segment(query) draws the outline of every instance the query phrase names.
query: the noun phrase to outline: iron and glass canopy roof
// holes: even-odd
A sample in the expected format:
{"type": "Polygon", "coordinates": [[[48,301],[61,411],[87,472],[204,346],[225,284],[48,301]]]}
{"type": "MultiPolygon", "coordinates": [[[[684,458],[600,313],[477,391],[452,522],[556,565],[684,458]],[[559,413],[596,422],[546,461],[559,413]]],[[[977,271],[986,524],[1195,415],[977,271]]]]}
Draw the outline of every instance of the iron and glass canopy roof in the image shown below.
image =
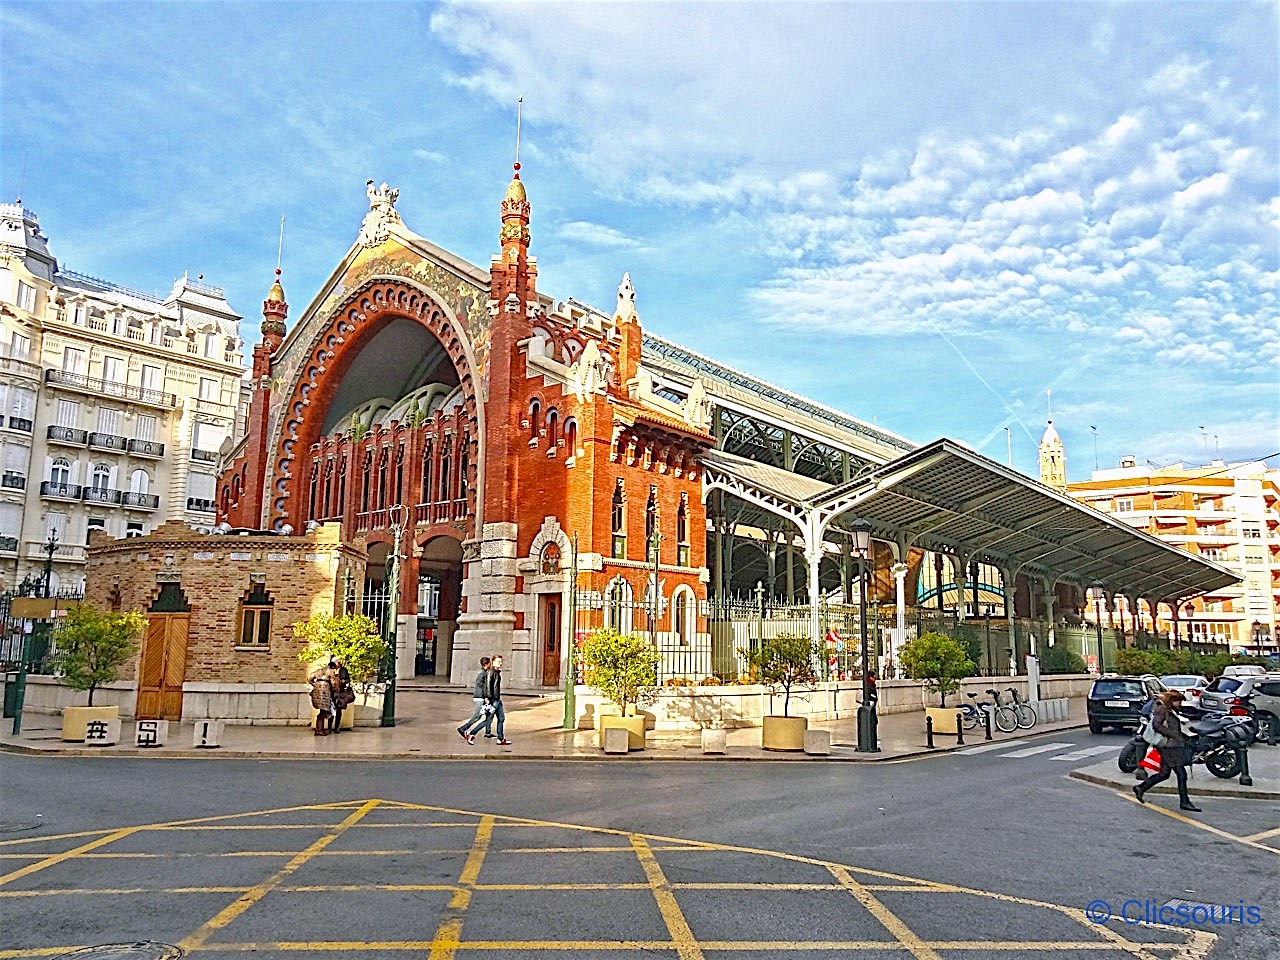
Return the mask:
{"type": "Polygon", "coordinates": [[[1107,592],[1174,603],[1239,581],[1234,574],[1082,504],[945,437],[903,455],[848,482],[833,486],[713,449],[704,455],[704,491],[720,489],[826,537],[843,531],[856,517],[871,521],[874,537],[901,545],[963,556],[1027,575],[1074,583],[1084,588],[1099,580],[1107,592]]]}

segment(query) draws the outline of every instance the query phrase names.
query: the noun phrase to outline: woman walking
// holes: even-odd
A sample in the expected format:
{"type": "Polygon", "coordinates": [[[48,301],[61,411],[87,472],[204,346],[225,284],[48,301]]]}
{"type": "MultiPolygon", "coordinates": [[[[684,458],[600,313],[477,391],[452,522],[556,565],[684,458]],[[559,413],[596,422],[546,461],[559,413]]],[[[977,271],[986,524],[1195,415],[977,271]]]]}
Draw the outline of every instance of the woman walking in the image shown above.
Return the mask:
{"type": "Polygon", "coordinates": [[[1168,779],[1171,773],[1176,777],[1181,811],[1201,812],[1201,808],[1194,805],[1189,798],[1186,767],[1190,754],[1187,735],[1183,732],[1177,710],[1182,706],[1183,694],[1178,691],[1168,691],[1158,697],[1153,707],[1149,729],[1155,735],[1147,741],[1163,739],[1163,743],[1157,742],[1151,743],[1160,751],[1160,770],[1132,788],[1140,804],[1145,802],[1144,794],[1154,786],[1168,779]]]}
{"type": "Polygon", "coordinates": [[[319,736],[329,736],[328,726],[333,713],[333,689],[331,684],[327,665],[311,676],[311,700],[313,707],[318,711],[314,726],[314,735],[319,736]]]}

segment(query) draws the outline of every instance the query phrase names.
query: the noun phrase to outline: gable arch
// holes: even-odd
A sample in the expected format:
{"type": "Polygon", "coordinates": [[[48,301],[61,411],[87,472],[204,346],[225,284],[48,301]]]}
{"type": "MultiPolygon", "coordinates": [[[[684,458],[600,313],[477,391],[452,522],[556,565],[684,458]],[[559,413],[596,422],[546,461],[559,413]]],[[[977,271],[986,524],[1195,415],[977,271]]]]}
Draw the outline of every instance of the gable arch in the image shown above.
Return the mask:
{"type": "MultiPolygon", "coordinates": [[[[287,522],[297,527],[307,505],[307,478],[294,470],[295,458],[318,442],[323,433],[325,420],[341,385],[366,346],[392,323],[400,319],[419,325],[439,343],[457,375],[464,413],[473,426],[473,441],[479,450],[484,450],[483,406],[480,397],[482,375],[464,325],[432,290],[405,278],[380,276],[369,279],[344,299],[319,329],[301,358],[273,433],[271,447],[270,476],[266,491],[266,527],[277,530],[287,522]]],[[[483,484],[483,465],[477,457],[477,482],[483,484]]],[[[477,499],[477,514],[483,504],[477,499]]]]}

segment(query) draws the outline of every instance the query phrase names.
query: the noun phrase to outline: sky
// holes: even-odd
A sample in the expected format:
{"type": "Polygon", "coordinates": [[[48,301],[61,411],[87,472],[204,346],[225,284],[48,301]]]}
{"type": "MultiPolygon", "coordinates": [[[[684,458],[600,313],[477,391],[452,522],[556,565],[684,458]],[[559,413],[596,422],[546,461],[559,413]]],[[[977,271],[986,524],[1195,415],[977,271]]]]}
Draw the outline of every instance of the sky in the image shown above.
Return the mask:
{"type": "Polygon", "coordinates": [[[354,242],[367,206],[367,178],[399,188],[399,214],[411,230],[482,267],[498,249],[499,206],[514,160],[517,98],[523,98],[520,152],[541,292],[613,309],[620,277],[629,272],[645,329],[923,444],[944,435],[1035,476],[1038,443],[1049,413],[1066,446],[1069,481],[1130,456],[1156,465],[1280,457],[1279,5],[1241,2],[485,3],[5,3],[0,6],[0,196],[34,209],[62,267],[162,294],[185,272],[225,288],[249,344],[256,342],[284,216],[283,271],[292,316],[299,316],[354,242]]]}

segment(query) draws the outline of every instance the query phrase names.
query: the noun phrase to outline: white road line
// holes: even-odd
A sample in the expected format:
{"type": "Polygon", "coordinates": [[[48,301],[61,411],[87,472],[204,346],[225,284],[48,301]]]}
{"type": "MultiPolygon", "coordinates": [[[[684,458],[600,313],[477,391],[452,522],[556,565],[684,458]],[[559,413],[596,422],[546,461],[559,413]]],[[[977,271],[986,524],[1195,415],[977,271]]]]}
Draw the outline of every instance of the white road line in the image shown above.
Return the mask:
{"type": "Polygon", "coordinates": [[[1117,747],[1113,745],[1106,745],[1104,746],[1098,746],[1059,755],[1049,759],[1056,761],[1077,761],[1090,757],[1106,753],[1119,752],[1117,747]]]}
{"type": "Polygon", "coordinates": [[[1002,754],[1000,754],[1000,758],[1024,758],[1037,754],[1054,750],[1058,750],[1075,746],[1075,745],[1069,742],[1058,742],[1056,743],[1042,744],[1037,746],[1002,754]]]}
{"type": "Polygon", "coordinates": [[[955,751],[955,755],[962,756],[977,754],[993,750],[1006,748],[1010,745],[1008,741],[999,741],[961,750],[955,751]]]}

